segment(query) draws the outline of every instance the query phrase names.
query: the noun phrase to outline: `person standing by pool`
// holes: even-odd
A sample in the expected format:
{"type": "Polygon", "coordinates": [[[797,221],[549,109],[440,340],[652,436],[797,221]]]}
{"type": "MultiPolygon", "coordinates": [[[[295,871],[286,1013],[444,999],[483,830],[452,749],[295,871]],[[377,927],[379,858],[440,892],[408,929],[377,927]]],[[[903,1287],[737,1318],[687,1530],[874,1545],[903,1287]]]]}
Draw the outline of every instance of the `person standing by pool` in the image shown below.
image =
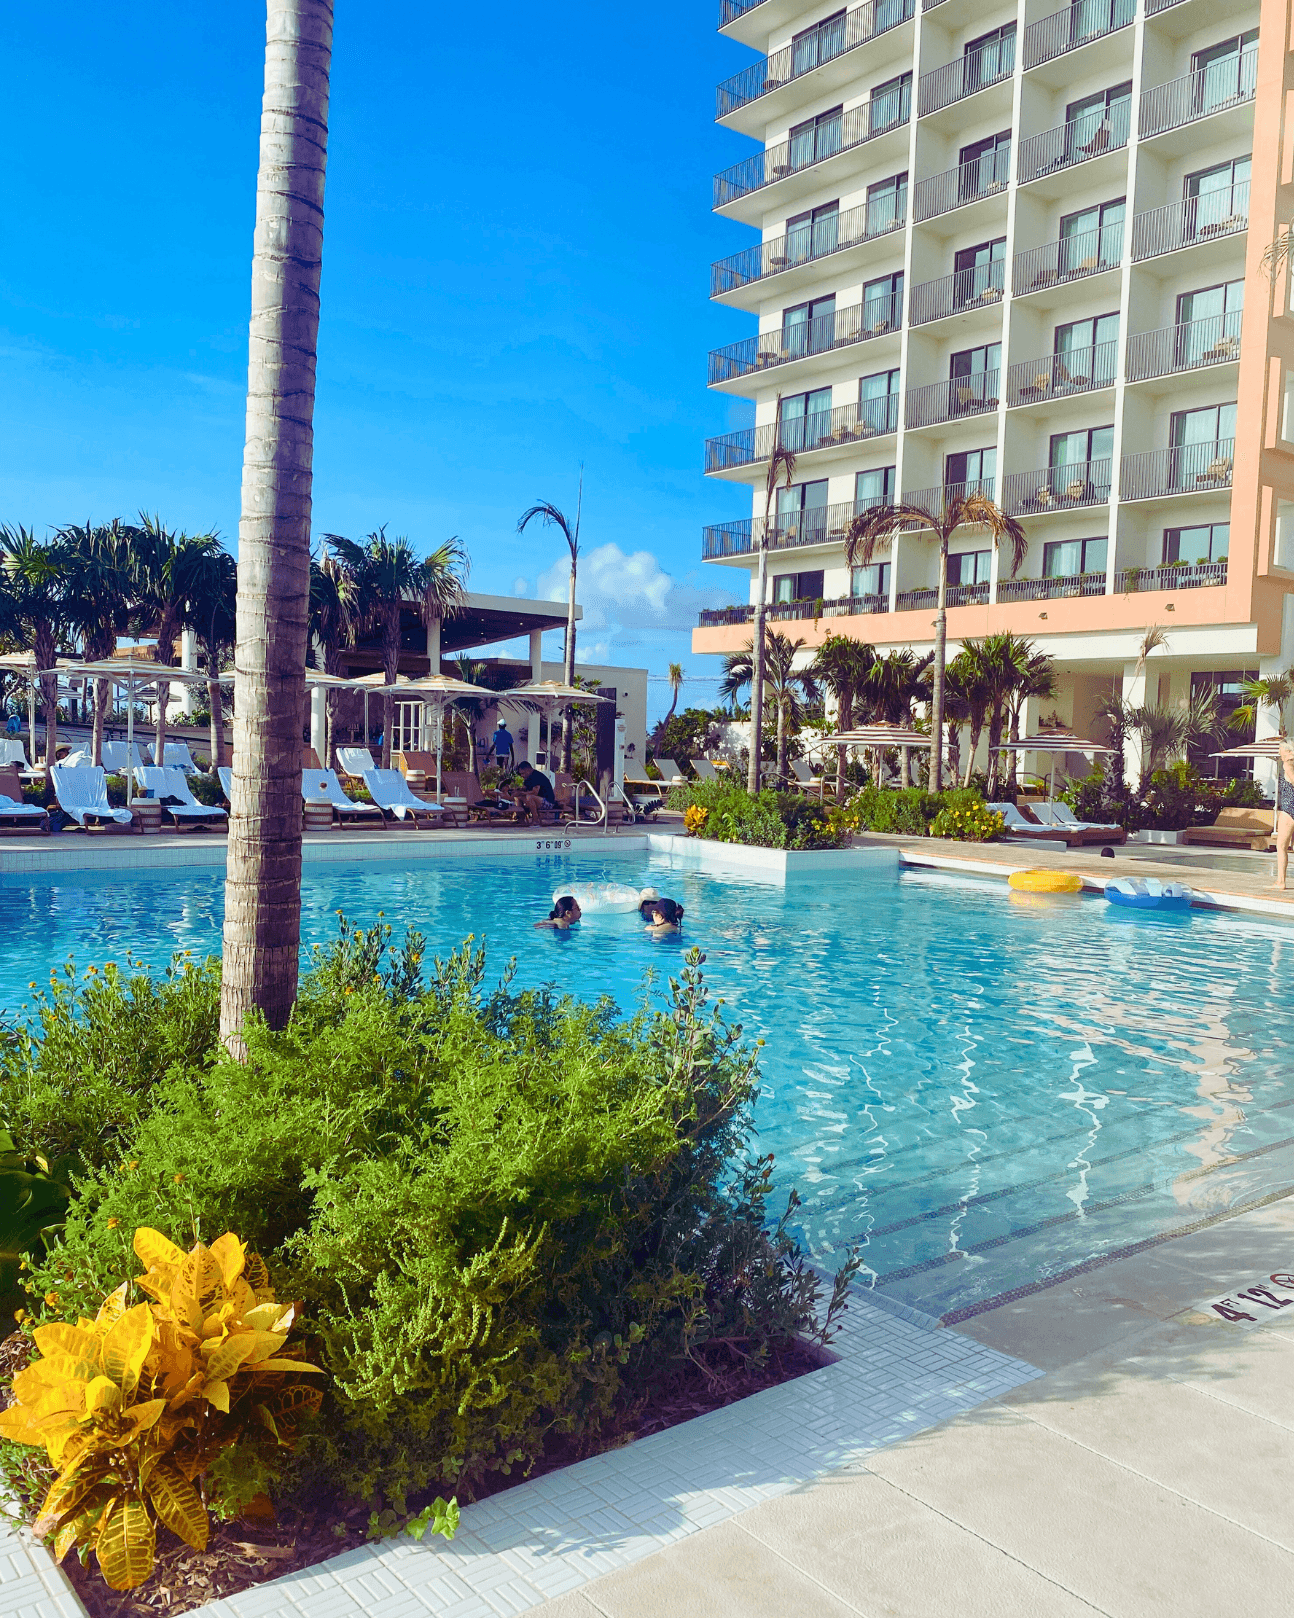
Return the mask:
{"type": "Polygon", "coordinates": [[[491,743],[495,765],[504,770],[511,768],[514,745],[514,740],[500,714],[491,743]]]}
{"type": "Polygon", "coordinates": [[[1276,880],[1274,885],[1277,890],[1285,890],[1291,839],[1294,835],[1294,746],[1283,740],[1279,746],[1279,753],[1274,802],[1274,826],[1276,845],[1276,880]]]}

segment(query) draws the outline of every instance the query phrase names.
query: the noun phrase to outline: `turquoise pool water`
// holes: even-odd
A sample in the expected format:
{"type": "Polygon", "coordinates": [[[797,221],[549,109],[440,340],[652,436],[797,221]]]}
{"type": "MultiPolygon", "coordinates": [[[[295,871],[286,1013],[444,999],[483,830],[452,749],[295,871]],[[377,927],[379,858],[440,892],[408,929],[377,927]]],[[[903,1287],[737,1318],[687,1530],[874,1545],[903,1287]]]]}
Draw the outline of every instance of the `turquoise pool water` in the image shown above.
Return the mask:
{"type": "MultiPolygon", "coordinates": [[[[385,916],[417,926],[441,953],[470,933],[486,936],[495,967],[516,955],[519,982],[613,995],[625,1008],[663,987],[689,943],[705,949],[709,980],[750,1035],[766,1038],[758,1141],[804,1198],[799,1231],[823,1261],[862,1241],[870,1281],[884,1294],[938,1315],[1294,1184],[1294,1067],[1288,1018],[1294,930],[1205,913],[1182,919],[1128,915],[1095,900],[1018,902],[1001,885],[886,869],[783,887],[671,869],[665,858],[622,855],[308,869],[303,930],[308,944],[333,937],[337,908],[362,925],[385,916]],[[579,879],[650,882],[688,907],[683,939],[649,940],[631,916],[597,918],[568,936],[532,930],[556,886],[579,879]]],[[[218,948],[223,879],[212,872],[155,875],[78,873],[46,878],[0,876],[0,1005],[12,1016],[35,979],[72,953],[81,966],[126,954],[159,966],[177,949],[218,948]]]]}

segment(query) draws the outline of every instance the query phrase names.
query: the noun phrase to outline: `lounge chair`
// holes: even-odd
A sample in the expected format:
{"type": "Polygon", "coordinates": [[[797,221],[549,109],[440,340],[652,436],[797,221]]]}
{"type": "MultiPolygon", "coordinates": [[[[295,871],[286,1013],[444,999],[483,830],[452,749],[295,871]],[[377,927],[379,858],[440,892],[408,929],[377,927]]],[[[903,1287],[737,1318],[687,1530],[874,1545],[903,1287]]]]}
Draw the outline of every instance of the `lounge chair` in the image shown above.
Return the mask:
{"type": "Polygon", "coordinates": [[[829,791],[834,793],[835,787],[834,771],[829,781],[821,773],[816,777],[806,760],[792,758],[789,762],[794,778],[793,784],[806,792],[817,790],[821,793],[829,791]]]}
{"type": "Polygon", "coordinates": [[[57,765],[51,768],[50,776],[58,807],[77,824],[86,829],[103,824],[132,825],[133,818],[128,808],[110,806],[107,796],[105,771],[102,767],[86,766],[75,768],[57,765]]]}
{"type": "Polygon", "coordinates": [[[1069,831],[1083,832],[1085,842],[1098,843],[1124,843],[1127,835],[1125,828],[1113,823],[1086,822],[1079,820],[1067,804],[1056,801],[1033,802],[1029,806],[1041,825],[1069,831]]]}
{"type": "MultiPolygon", "coordinates": [[[[166,742],[164,750],[163,766],[181,770],[186,776],[200,773],[186,742],[166,742]]],[[[155,753],[155,745],[150,745],[147,750],[150,759],[156,766],[155,753]]]]}
{"type": "Polygon", "coordinates": [[[179,766],[169,765],[164,767],[148,766],[137,768],[135,772],[136,782],[146,796],[161,800],[163,813],[170,816],[177,829],[182,825],[211,825],[222,822],[222,829],[227,829],[228,821],[226,811],[216,806],[203,805],[193,795],[183,770],[179,766]]]}
{"type": "Polygon", "coordinates": [[[1220,810],[1212,826],[1187,828],[1181,835],[1183,843],[1190,844],[1246,848],[1256,851],[1265,851],[1271,846],[1273,832],[1273,809],[1229,807],[1220,810]]]}
{"type": "Polygon", "coordinates": [[[687,778],[674,760],[658,756],[654,761],[661,774],[661,784],[667,788],[687,784],[687,778]]]}
{"type": "Polygon", "coordinates": [[[1015,804],[1008,802],[986,803],[987,810],[1000,812],[1004,819],[1004,831],[1008,837],[1037,841],[1064,841],[1068,847],[1081,846],[1084,840],[1083,833],[1052,825],[1043,826],[1028,820],[1015,804]]]}
{"type": "Polygon", "coordinates": [[[30,772],[31,767],[26,757],[23,740],[19,739],[0,737],[0,766],[13,764],[22,772],[30,772]]]}
{"type": "Polygon", "coordinates": [[[216,771],[221,788],[227,802],[232,806],[232,766],[219,766],[216,771]]]}
{"type": "Polygon", "coordinates": [[[330,803],[340,824],[368,822],[385,827],[385,818],[381,809],[376,805],[357,802],[346,796],[341,787],[335,771],[319,769],[303,772],[302,785],[303,800],[307,803],[330,803]]]}
{"type": "Polygon", "coordinates": [[[41,835],[49,835],[51,830],[47,811],[41,807],[25,803],[22,797],[22,785],[16,764],[0,764],[0,831],[24,834],[35,832],[41,835]]]}
{"type": "Polygon", "coordinates": [[[621,796],[635,818],[653,819],[664,806],[663,783],[646,778],[631,778],[626,775],[621,792],[621,796]]]}
{"type": "Polygon", "coordinates": [[[123,774],[128,766],[127,748],[130,747],[129,767],[137,769],[146,766],[147,762],[137,742],[105,741],[102,745],[102,759],[103,767],[108,773],[123,774]]]}
{"type": "Polygon", "coordinates": [[[716,781],[721,779],[720,773],[714,765],[705,759],[696,759],[692,761],[692,766],[696,773],[697,779],[703,781],[716,781]]]}
{"type": "Polygon", "coordinates": [[[363,747],[337,747],[336,752],[340,772],[356,779],[362,779],[368,772],[377,768],[370,749],[363,747]]]}
{"type": "Polygon", "coordinates": [[[370,768],[363,771],[363,779],[375,803],[384,814],[390,813],[397,819],[411,819],[416,826],[420,815],[429,824],[444,824],[447,813],[437,804],[425,802],[414,796],[399,770],[370,768]]]}

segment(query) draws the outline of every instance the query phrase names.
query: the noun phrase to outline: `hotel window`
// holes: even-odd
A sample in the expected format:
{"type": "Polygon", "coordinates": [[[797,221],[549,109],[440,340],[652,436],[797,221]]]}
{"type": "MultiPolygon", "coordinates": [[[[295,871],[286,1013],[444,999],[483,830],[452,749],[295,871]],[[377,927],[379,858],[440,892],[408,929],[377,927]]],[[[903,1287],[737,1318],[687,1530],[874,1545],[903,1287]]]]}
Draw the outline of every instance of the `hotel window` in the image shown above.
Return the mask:
{"type": "Polygon", "coordinates": [[[787,358],[827,351],[834,346],[836,298],[833,294],[783,310],[783,353],[787,358]]]}
{"type": "Polygon", "coordinates": [[[1192,54],[1192,72],[1198,75],[1195,91],[1195,108],[1197,116],[1205,115],[1253,94],[1256,86],[1256,73],[1258,32],[1256,28],[1192,54]]]}
{"type": "Polygon", "coordinates": [[[1113,383],[1117,367],[1117,347],[1120,317],[1117,312],[1059,325],[1055,328],[1054,347],[1057,363],[1056,383],[1099,384],[1113,383]]]}
{"type": "Polygon", "coordinates": [[[1178,295],[1176,309],[1176,343],[1175,362],[1182,367],[1238,358],[1244,299],[1244,280],[1237,279],[1178,295]]]}
{"type": "Polygon", "coordinates": [[[873,88],[869,101],[869,133],[875,134],[906,122],[910,114],[912,74],[907,72],[873,88]]]}
{"type": "Polygon", "coordinates": [[[1246,758],[1212,758],[1222,745],[1235,746],[1254,739],[1255,727],[1252,723],[1238,730],[1230,729],[1230,722],[1236,710],[1247,703],[1245,684],[1256,677],[1256,671],[1207,671],[1191,673],[1191,698],[1196,699],[1210,693],[1216,694],[1220,718],[1228,725],[1225,745],[1210,738],[1188,746],[1187,758],[1199,773],[1207,777],[1222,779],[1249,779],[1252,774],[1252,762],[1246,758]]]}
{"type": "Polygon", "coordinates": [[[1067,105],[1065,118],[1067,147],[1066,155],[1068,162],[1078,162],[1126,144],[1129,132],[1132,85],[1127,81],[1107,90],[1086,96],[1067,105]]]}
{"type": "Polygon", "coordinates": [[[802,601],[814,601],[822,599],[823,592],[824,570],[818,570],[773,576],[773,602],[778,604],[802,601]]]}
{"type": "Polygon", "coordinates": [[[904,284],[904,275],[901,271],[872,280],[864,285],[862,305],[862,328],[865,333],[877,334],[897,328],[901,324],[904,284]]]}
{"type": "Polygon", "coordinates": [[[897,431],[900,371],[895,368],[861,378],[859,385],[859,421],[861,429],[877,434],[897,431]]]}
{"type": "Polygon", "coordinates": [[[1229,522],[1216,523],[1165,529],[1163,535],[1163,566],[1181,563],[1215,563],[1227,560],[1229,545],[1229,522]]]}
{"type": "Polygon", "coordinates": [[[1086,273],[1118,264],[1122,256],[1123,230],[1126,211],[1126,198],[1119,198],[1063,216],[1060,222],[1060,269],[1062,274],[1086,273]]]}
{"type": "Polygon", "coordinates": [[[949,413],[954,414],[996,404],[999,394],[999,373],[1001,361],[1001,343],[996,342],[951,354],[949,365],[949,413]]]}
{"type": "Polygon", "coordinates": [[[783,446],[796,454],[818,445],[830,432],[832,409],[832,390],[830,386],[784,397],[782,403],[781,441],[783,446]]]}
{"type": "Polygon", "coordinates": [[[961,201],[969,201],[1007,183],[1009,179],[1012,141],[1011,132],[1007,130],[968,145],[959,151],[959,196],[961,201]]]}
{"type": "Polygon", "coordinates": [[[1090,429],[1066,432],[1051,435],[1049,443],[1049,465],[1054,471],[1073,468],[1088,476],[1108,483],[1110,462],[1113,448],[1113,424],[1090,429]]]}
{"type": "Polygon", "coordinates": [[[1043,566],[1043,578],[1066,578],[1089,574],[1105,575],[1108,543],[1105,536],[1053,542],[1044,545],[1043,566]]]}
{"type": "Polygon", "coordinates": [[[1004,237],[957,251],[954,255],[954,309],[960,309],[978,300],[995,301],[1004,288],[1005,254],[1006,239],[1004,237]]]}
{"type": "Polygon", "coordinates": [[[992,496],[996,473],[996,445],[980,449],[948,455],[945,460],[945,488],[964,488],[964,493],[976,490],[992,496]]]}
{"type": "Polygon", "coordinates": [[[908,176],[905,172],[868,186],[866,203],[867,213],[867,235],[876,235],[900,226],[906,218],[907,208],[908,176]]]}
{"type": "Polygon", "coordinates": [[[1251,158],[1246,155],[1188,174],[1184,179],[1183,192],[1186,203],[1185,240],[1237,230],[1248,222],[1251,158]]]}
{"type": "Polygon", "coordinates": [[[846,11],[843,9],[792,36],[792,74],[797,75],[810,71],[821,63],[830,60],[845,48],[846,11]]]}
{"type": "Polygon", "coordinates": [[[950,554],[948,558],[948,584],[962,586],[989,583],[992,552],[986,549],[968,552],[950,554]]]}
{"type": "Polygon", "coordinates": [[[1013,73],[1015,58],[1016,24],[1011,22],[969,41],[963,50],[963,94],[969,94],[983,86],[992,84],[1013,73]]]}
{"type": "Polygon", "coordinates": [[[827,524],[828,480],[820,479],[777,490],[777,524],[780,534],[800,536],[815,531],[825,532],[827,524]]]}
{"type": "Polygon", "coordinates": [[[881,597],[888,600],[890,591],[891,563],[887,561],[852,567],[851,572],[851,593],[853,597],[881,597]]]}
{"type": "Polygon", "coordinates": [[[789,162],[792,169],[797,170],[827,158],[840,151],[842,146],[843,106],[837,106],[791,128],[789,138],[789,162]]]}
{"type": "Polygon", "coordinates": [[[787,219],[786,254],[789,264],[801,263],[834,252],[838,244],[839,202],[834,201],[787,219]]]}
{"type": "Polygon", "coordinates": [[[895,497],[895,481],[896,467],[891,465],[857,472],[855,482],[855,512],[861,512],[873,507],[893,504],[895,497]]]}

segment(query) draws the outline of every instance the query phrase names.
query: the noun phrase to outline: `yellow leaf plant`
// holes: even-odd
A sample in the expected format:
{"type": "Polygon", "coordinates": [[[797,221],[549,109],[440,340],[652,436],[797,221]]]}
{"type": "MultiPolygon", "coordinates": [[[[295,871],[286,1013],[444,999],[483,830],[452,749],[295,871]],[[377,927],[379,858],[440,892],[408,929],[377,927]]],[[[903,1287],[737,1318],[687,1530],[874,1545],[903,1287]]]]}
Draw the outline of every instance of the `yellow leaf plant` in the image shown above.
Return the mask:
{"type": "Polygon", "coordinates": [[[45,1450],[59,1473],[41,1506],[33,1531],[51,1537],[60,1560],[75,1546],[95,1550],[105,1582],[117,1591],[136,1587],[154,1567],[157,1522],[192,1546],[204,1550],[209,1530],[207,1508],[195,1483],[218,1457],[247,1436],[291,1448],[300,1416],[318,1410],[323,1394],[301,1380],[303,1374],[321,1375],[317,1365],[282,1354],[297,1308],[275,1300],[264,1263],[231,1232],[185,1253],[157,1231],[143,1226],[135,1232],[134,1251],[148,1271],[135,1282],[152,1301],[127,1308],[128,1282],[107,1297],[94,1320],[38,1326],[33,1336],[40,1355],[13,1381],[14,1404],[0,1415],[0,1436],[45,1450]]]}

